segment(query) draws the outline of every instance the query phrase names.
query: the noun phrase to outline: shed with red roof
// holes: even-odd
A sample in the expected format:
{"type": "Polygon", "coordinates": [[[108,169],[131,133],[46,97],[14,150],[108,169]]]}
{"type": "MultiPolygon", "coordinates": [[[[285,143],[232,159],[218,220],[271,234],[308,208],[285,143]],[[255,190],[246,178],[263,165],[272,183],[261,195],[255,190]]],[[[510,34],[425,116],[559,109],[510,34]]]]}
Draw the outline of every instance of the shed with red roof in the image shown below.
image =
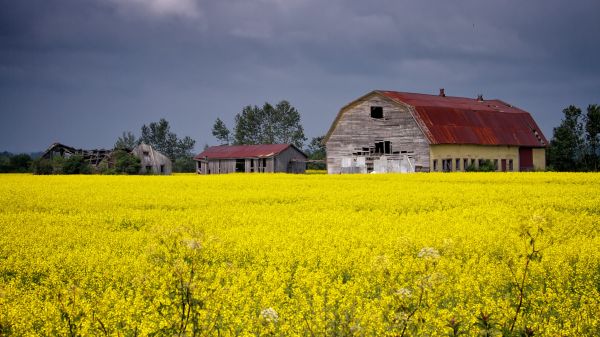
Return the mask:
{"type": "Polygon", "coordinates": [[[252,173],[250,172],[269,173],[281,172],[288,173],[304,173],[306,168],[307,155],[292,144],[258,144],[256,145],[227,145],[213,146],[206,149],[194,158],[197,163],[197,173],[202,174],[230,173],[241,172],[252,173]]]}
{"type": "Polygon", "coordinates": [[[487,100],[480,96],[476,98],[450,97],[441,89],[439,95],[433,95],[379,90],[373,91],[344,106],[337,115],[324,139],[327,151],[327,165],[329,173],[410,172],[423,171],[462,171],[490,166],[499,171],[525,171],[545,168],[545,148],[548,142],[532,117],[528,112],[498,99],[487,100]]]}

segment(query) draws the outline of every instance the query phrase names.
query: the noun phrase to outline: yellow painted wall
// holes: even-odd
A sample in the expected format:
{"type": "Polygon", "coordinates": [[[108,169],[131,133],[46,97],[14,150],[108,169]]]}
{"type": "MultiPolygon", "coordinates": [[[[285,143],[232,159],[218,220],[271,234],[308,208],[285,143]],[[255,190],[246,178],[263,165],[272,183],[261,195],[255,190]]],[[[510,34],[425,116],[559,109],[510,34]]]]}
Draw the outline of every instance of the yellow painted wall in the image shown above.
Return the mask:
{"type": "Polygon", "coordinates": [[[546,152],[545,148],[534,148],[533,151],[533,159],[534,169],[537,170],[545,170],[546,166],[546,152]]]}
{"type": "Polygon", "coordinates": [[[455,159],[460,159],[459,171],[464,171],[463,159],[469,159],[470,164],[471,159],[475,159],[476,166],[479,159],[488,159],[493,162],[496,158],[498,161],[498,169],[501,170],[501,159],[507,159],[507,170],[509,169],[508,164],[508,160],[513,159],[513,171],[519,171],[519,148],[515,146],[495,146],[473,145],[444,144],[440,145],[430,145],[430,167],[433,172],[433,160],[437,160],[437,171],[442,171],[442,159],[453,159],[452,166],[452,170],[455,171],[455,159]]]}

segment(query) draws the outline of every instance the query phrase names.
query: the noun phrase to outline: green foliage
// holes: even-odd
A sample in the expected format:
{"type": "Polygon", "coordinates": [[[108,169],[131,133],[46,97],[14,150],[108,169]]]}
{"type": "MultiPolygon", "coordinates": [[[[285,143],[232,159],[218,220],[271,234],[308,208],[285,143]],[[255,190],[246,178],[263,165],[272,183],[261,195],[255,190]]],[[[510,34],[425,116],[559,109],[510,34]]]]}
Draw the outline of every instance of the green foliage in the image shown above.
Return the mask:
{"type": "Polygon", "coordinates": [[[173,164],[173,171],[176,172],[195,172],[196,168],[196,162],[190,157],[179,157],[181,158],[177,158],[173,164]]]}
{"type": "MultiPolygon", "coordinates": [[[[114,169],[115,173],[124,174],[139,174],[141,167],[141,160],[132,154],[127,151],[120,149],[114,151],[113,156],[115,164],[114,169]]],[[[105,172],[105,174],[111,174],[110,170],[109,172],[105,172]]]]}
{"type": "Polygon", "coordinates": [[[587,114],[585,118],[585,123],[586,139],[588,147],[586,153],[586,162],[588,170],[597,171],[600,167],[600,105],[589,105],[587,109],[587,114]]]}
{"type": "MultiPolygon", "coordinates": [[[[310,142],[306,151],[307,155],[310,160],[326,160],[326,149],[323,143],[324,136],[317,137],[313,137],[310,142]]],[[[319,170],[323,170],[327,168],[325,163],[308,163],[307,169],[319,170]]]]}
{"type": "Polygon", "coordinates": [[[121,149],[132,150],[136,146],[138,141],[133,133],[129,131],[125,132],[123,132],[122,136],[119,137],[115,143],[114,148],[117,149],[121,149]]]}
{"type": "Polygon", "coordinates": [[[175,133],[171,132],[169,122],[163,118],[158,122],[151,122],[148,126],[144,124],[141,130],[142,134],[138,142],[150,145],[156,150],[166,155],[173,163],[177,158],[188,157],[193,157],[192,151],[196,141],[187,136],[180,140],[175,133]]]}
{"type": "Polygon", "coordinates": [[[213,126],[212,131],[212,135],[223,144],[229,144],[230,142],[230,131],[226,126],[224,122],[219,118],[218,117],[213,126]]]}
{"type": "Polygon", "coordinates": [[[548,167],[554,170],[561,171],[597,171],[600,167],[600,106],[594,104],[588,106],[586,115],[582,116],[582,111],[577,107],[572,105],[563,110],[564,117],[560,125],[553,130],[553,137],[548,148],[547,157],[548,167]]]}
{"type": "Polygon", "coordinates": [[[90,166],[86,163],[83,157],[79,155],[74,155],[65,159],[62,168],[62,174],[90,174],[91,170],[90,166]]]}
{"type": "Polygon", "coordinates": [[[33,174],[42,175],[46,175],[53,174],[54,172],[53,166],[53,162],[50,160],[42,158],[37,158],[39,159],[34,160],[32,164],[32,170],[33,174]]]}
{"type": "Polygon", "coordinates": [[[23,173],[30,172],[31,170],[32,159],[30,155],[26,154],[17,154],[15,155],[8,152],[0,153],[0,173],[23,173]]]}
{"type": "MultiPolygon", "coordinates": [[[[235,118],[235,125],[233,133],[233,142],[236,144],[285,144],[290,143],[301,149],[306,138],[304,134],[300,119],[300,113],[287,101],[283,100],[274,106],[267,102],[261,107],[249,105],[243,108],[242,112],[237,114],[235,118]]],[[[220,132],[224,134],[230,131],[221,130],[220,132]]],[[[218,126],[226,129],[224,124],[218,126]]],[[[220,120],[218,118],[215,127],[220,120]]],[[[213,127],[213,135],[215,130],[213,127]]]]}

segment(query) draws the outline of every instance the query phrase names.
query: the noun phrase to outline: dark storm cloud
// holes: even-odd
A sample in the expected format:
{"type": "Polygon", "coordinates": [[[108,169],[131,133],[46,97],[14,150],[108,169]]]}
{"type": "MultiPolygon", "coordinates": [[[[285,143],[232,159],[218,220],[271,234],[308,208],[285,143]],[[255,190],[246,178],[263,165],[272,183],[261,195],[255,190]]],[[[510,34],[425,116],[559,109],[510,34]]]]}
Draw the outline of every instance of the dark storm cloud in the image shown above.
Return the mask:
{"type": "Polygon", "coordinates": [[[219,1],[173,0],[0,0],[0,149],[26,151],[42,149],[55,140],[82,147],[110,147],[121,131],[138,131],[141,125],[165,117],[179,135],[192,135],[200,144],[213,143],[209,128],[217,116],[230,122],[243,105],[288,99],[301,111],[307,133],[312,137],[325,132],[338,109],[349,101],[373,89],[385,89],[434,93],[440,87],[446,87],[448,94],[473,97],[478,93],[501,98],[532,112],[548,136],[560,119],[560,110],[569,104],[599,103],[600,67],[597,61],[600,24],[595,15],[600,7],[595,0],[568,3],[561,1],[392,1],[241,0],[219,1]]]}

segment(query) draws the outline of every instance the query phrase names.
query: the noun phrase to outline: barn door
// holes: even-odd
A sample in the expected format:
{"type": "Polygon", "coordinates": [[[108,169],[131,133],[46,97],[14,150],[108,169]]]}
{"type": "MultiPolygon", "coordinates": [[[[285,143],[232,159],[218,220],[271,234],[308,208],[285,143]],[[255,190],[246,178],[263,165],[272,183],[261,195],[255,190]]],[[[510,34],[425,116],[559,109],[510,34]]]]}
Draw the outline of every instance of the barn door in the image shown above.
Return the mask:
{"type": "Polygon", "coordinates": [[[533,164],[533,153],[532,148],[528,147],[522,147],[520,148],[519,149],[519,171],[531,171],[534,169],[533,164]]]}

